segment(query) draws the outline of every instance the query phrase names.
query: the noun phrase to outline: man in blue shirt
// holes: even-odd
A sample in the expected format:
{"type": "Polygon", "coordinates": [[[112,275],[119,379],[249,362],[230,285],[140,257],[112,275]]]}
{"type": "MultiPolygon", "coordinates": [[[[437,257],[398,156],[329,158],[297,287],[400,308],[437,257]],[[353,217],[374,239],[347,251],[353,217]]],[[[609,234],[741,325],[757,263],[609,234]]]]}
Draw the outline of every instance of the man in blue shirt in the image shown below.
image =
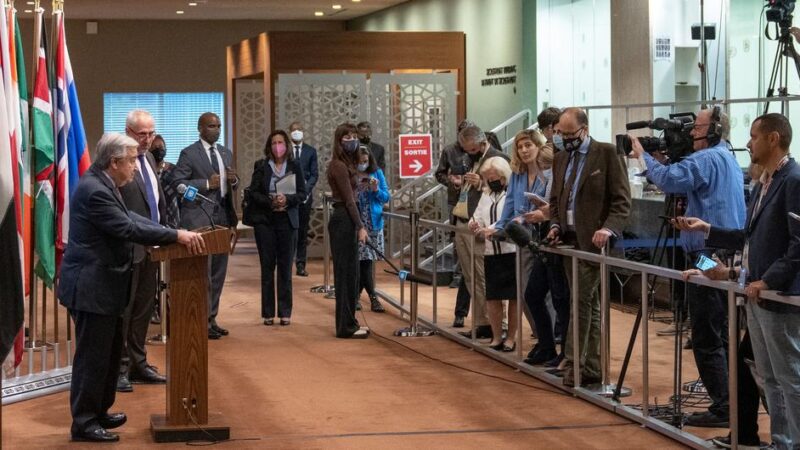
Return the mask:
{"type": "MultiPolygon", "coordinates": [[[[665,165],[646,153],[636,138],[631,138],[634,155],[643,158],[647,166],[647,179],[666,193],[684,195],[688,198],[686,216],[699,218],[715,227],[743,229],[745,218],[744,189],[742,172],[734,156],[728,149],[729,119],[717,107],[699,112],[691,134],[694,140],[694,152],[685,158],[672,164],[665,165]]],[[[687,425],[705,427],[728,427],[728,360],[727,299],[723,291],[689,283],[687,296],[691,318],[693,350],[696,365],[701,379],[712,401],[708,411],[690,415],[687,419],[687,425]]],[[[705,247],[704,232],[685,231],[681,233],[682,246],[691,265],[702,254],[711,257],[711,251],[705,247]]]]}

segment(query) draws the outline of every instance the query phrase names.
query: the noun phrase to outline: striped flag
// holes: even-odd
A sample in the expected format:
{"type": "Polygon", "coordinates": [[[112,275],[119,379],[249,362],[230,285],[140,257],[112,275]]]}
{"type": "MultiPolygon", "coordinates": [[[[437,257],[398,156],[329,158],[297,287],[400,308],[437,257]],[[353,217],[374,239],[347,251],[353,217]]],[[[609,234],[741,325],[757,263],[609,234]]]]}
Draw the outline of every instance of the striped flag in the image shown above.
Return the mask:
{"type": "Polygon", "coordinates": [[[55,92],[56,108],[55,129],[57,133],[56,145],[57,163],[57,196],[56,201],[57,235],[56,247],[63,252],[68,239],[70,197],[77,186],[79,178],[90,166],[90,158],[74,80],[66,42],[63,10],[54,12],[56,42],[55,55],[55,64],[56,88],[55,92]]]}
{"type": "Polygon", "coordinates": [[[38,45],[38,61],[36,65],[33,93],[32,129],[33,145],[36,155],[35,177],[36,181],[35,196],[35,248],[38,259],[35,272],[51,288],[55,277],[55,247],[54,171],[54,140],[52,118],[53,112],[47,62],[47,46],[43,15],[44,10],[40,8],[36,14],[35,23],[38,45]]]}
{"type": "Polygon", "coordinates": [[[32,211],[33,207],[31,189],[32,153],[28,143],[29,129],[29,115],[27,77],[25,68],[21,34],[16,15],[16,9],[10,8],[9,24],[10,30],[13,30],[13,42],[10,46],[10,50],[13,56],[12,63],[15,69],[17,88],[16,98],[18,102],[20,115],[20,126],[14,131],[21,152],[23,165],[23,172],[21,176],[23,199],[22,213],[23,223],[23,237],[25,264],[23,268],[26,296],[30,295],[31,277],[30,271],[32,254],[32,211]]]}
{"type": "Polygon", "coordinates": [[[3,69],[2,84],[0,88],[0,243],[0,286],[0,357],[0,361],[5,360],[21,331],[24,317],[24,298],[20,232],[18,217],[22,214],[16,200],[21,196],[19,188],[19,172],[20,157],[11,144],[12,131],[9,126],[8,107],[5,85],[6,80],[5,73],[9,72],[8,43],[9,36],[4,8],[0,8],[2,15],[0,22],[0,54],[0,63],[3,69]]]}

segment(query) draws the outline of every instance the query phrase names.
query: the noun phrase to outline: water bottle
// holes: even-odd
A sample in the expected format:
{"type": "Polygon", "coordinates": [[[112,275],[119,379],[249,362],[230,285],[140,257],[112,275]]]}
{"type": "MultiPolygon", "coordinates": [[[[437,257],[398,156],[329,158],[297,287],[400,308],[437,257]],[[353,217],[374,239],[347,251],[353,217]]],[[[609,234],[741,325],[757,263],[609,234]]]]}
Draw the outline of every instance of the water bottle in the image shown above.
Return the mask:
{"type": "Polygon", "coordinates": [[[740,276],[739,274],[738,284],[740,288],[744,288],[746,284],[747,274],[747,270],[745,267],[741,267],[740,276]]]}

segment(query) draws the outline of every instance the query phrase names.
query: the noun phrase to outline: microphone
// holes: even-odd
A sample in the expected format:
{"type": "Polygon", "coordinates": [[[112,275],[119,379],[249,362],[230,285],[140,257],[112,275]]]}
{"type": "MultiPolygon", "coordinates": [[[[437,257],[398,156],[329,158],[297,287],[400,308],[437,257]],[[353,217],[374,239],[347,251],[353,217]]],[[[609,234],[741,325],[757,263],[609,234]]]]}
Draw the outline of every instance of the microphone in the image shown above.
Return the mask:
{"type": "MultiPolygon", "coordinates": [[[[194,202],[197,197],[214,206],[214,209],[216,209],[217,203],[199,193],[197,188],[193,186],[188,186],[181,183],[176,188],[177,192],[183,195],[183,199],[189,202],[194,202]]],[[[206,215],[209,220],[212,229],[216,229],[216,226],[212,217],[201,205],[199,208],[206,215]]]]}
{"type": "Polygon", "coordinates": [[[508,238],[520,247],[527,247],[534,251],[538,249],[539,245],[533,241],[530,233],[524,226],[514,221],[509,221],[505,228],[505,233],[508,238]]]}
{"type": "Polygon", "coordinates": [[[369,238],[365,242],[365,244],[374,250],[378,256],[386,262],[393,270],[384,269],[385,272],[393,275],[397,275],[401,281],[405,281],[414,282],[430,286],[433,284],[432,279],[418,275],[413,274],[406,270],[401,270],[388,259],[386,257],[369,238]]]}
{"type": "Polygon", "coordinates": [[[217,205],[217,202],[199,193],[197,188],[192,186],[188,186],[184,184],[179,184],[176,189],[178,193],[182,194],[184,199],[190,202],[194,202],[195,198],[199,198],[204,201],[213,205],[217,205]]]}
{"type": "Polygon", "coordinates": [[[626,130],[630,130],[648,128],[652,125],[650,121],[635,121],[637,122],[633,122],[626,124],[626,130]]]}

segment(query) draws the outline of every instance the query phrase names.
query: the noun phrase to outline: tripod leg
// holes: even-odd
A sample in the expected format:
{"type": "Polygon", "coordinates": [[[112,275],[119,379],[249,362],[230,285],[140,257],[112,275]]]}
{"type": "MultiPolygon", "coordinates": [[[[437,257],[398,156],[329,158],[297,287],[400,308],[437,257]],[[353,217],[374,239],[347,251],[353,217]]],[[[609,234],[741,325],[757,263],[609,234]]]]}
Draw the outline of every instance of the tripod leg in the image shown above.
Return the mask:
{"type": "Polygon", "coordinates": [[[626,375],[628,367],[632,354],[638,332],[640,327],[643,314],[641,307],[640,307],[637,313],[628,344],[625,356],[617,383],[612,396],[613,401],[619,402],[622,388],[626,375]]]}

